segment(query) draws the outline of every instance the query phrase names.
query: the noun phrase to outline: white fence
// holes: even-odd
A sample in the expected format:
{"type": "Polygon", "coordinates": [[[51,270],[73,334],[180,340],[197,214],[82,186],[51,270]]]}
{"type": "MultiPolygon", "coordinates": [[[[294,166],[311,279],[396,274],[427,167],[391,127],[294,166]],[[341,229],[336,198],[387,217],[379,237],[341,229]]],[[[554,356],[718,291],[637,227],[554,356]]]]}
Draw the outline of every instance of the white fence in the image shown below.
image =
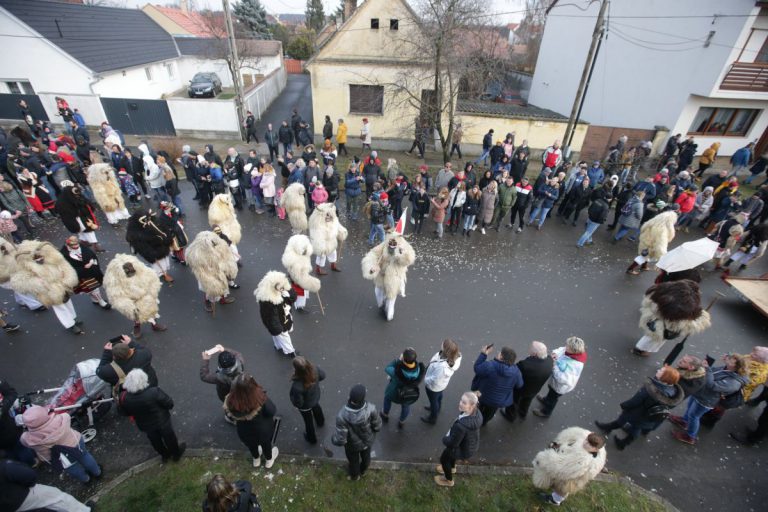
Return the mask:
{"type": "Polygon", "coordinates": [[[63,124],[63,120],[58,114],[55,97],[57,96],[64,97],[67,101],[71,108],[77,108],[89,126],[98,126],[107,119],[99,97],[95,95],[71,94],[41,92],[37,94],[51,122],[58,125],[63,124]]]}
{"type": "Polygon", "coordinates": [[[238,132],[238,120],[233,100],[204,99],[200,98],[173,98],[165,99],[176,131],[225,132],[238,132]]]}
{"type": "Polygon", "coordinates": [[[246,92],[244,98],[246,110],[252,111],[257,120],[261,118],[263,113],[269,106],[280,94],[286,86],[287,78],[287,74],[284,64],[268,75],[265,79],[250,90],[246,92]]]}

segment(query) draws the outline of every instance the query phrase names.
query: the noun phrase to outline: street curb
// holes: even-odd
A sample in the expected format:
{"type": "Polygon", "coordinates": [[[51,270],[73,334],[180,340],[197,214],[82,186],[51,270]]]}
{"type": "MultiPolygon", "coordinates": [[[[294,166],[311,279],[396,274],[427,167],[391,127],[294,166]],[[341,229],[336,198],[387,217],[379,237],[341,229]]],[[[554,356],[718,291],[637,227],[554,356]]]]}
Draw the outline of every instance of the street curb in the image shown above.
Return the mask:
{"type": "MultiPolygon", "coordinates": [[[[661,505],[669,512],[681,512],[664,498],[638,485],[627,477],[612,473],[602,473],[595,478],[600,482],[616,483],[630,488],[634,491],[661,505]]],[[[136,475],[148,469],[161,464],[161,458],[156,456],[127,470],[101,487],[90,499],[97,502],[121,484],[136,475]]],[[[529,467],[488,465],[462,465],[458,465],[458,474],[481,475],[531,475],[533,470],[529,467]]],[[[370,469],[379,470],[391,470],[408,469],[423,472],[434,472],[435,463],[406,462],[377,460],[371,460],[370,469]]],[[[249,459],[250,453],[243,451],[216,449],[187,449],[185,453],[186,457],[232,459],[238,458],[249,459]]],[[[346,460],[337,458],[313,457],[302,454],[281,454],[282,458],[300,459],[311,464],[327,464],[340,467],[346,465],[346,460]]]]}

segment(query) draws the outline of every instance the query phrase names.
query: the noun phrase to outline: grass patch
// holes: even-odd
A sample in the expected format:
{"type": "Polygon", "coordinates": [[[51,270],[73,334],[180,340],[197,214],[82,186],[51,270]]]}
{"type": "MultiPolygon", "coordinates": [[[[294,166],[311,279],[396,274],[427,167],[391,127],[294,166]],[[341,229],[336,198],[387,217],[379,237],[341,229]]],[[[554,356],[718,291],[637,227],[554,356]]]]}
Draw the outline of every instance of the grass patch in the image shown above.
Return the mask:
{"type": "MultiPolygon", "coordinates": [[[[456,486],[450,489],[437,487],[432,480],[433,474],[414,470],[370,470],[360,482],[347,482],[345,468],[325,463],[311,463],[306,460],[281,457],[271,470],[251,468],[249,459],[189,458],[179,463],[153,467],[131,478],[99,501],[99,510],[106,512],[188,512],[198,510],[205,493],[205,486],[214,474],[220,473],[231,480],[250,480],[264,510],[311,511],[341,510],[372,511],[534,511],[550,509],[540,502],[529,477],[524,475],[456,475],[456,486]]],[[[606,512],[613,511],[660,512],[667,509],[626,486],[614,483],[592,482],[586,490],[571,497],[564,505],[564,510],[573,511],[606,512]]]]}
{"type": "Polygon", "coordinates": [[[217,97],[217,99],[224,100],[226,100],[231,99],[235,97],[235,95],[234,93],[226,92],[221,92],[217,97]]]}

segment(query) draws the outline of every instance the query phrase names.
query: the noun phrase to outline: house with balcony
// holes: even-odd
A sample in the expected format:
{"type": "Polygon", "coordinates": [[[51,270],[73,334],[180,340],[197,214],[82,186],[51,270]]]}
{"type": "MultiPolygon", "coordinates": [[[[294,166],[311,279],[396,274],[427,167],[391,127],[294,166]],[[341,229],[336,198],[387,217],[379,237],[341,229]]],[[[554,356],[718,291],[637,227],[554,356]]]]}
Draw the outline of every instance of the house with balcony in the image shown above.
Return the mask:
{"type": "MultiPolygon", "coordinates": [[[[587,157],[601,158],[618,137],[627,134],[632,144],[644,140],[654,140],[659,147],[670,133],[695,137],[700,152],[714,142],[721,142],[720,156],[728,156],[751,141],[757,144],[757,155],[768,150],[768,1],[744,0],[643,0],[612,0],[605,21],[605,33],[593,65],[580,119],[589,122],[590,126],[582,152],[587,157]]],[[[601,3],[587,0],[554,1],[549,6],[543,38],[529,98],[529,102],[565,115],[571,112],[601,3]]]]}

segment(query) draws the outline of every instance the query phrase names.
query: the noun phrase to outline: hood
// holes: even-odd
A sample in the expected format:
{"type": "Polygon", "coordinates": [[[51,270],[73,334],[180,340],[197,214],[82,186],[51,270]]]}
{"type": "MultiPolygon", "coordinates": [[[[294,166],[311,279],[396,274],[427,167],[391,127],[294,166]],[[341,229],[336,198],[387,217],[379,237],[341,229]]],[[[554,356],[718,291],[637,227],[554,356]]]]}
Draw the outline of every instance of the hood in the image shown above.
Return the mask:
{"type": "Polygon", "coordinates": [[[654,378],[650,378],[644,387],[650,396],[662,404],[673,407],[681,402],[684,398],[684,392],[682,388],[679,384],[671,385],[662,382],[654,378]]]}
{"type": "Polygon", "coordinates": [[[472,415],[468,415],[460,418],[458,421],[461,424],[468,430],[479,430],[482,425],[483,420],[482,415],[477,408],[472,415]]]}
{"type": "Polygon", "coordinates": [[[680,374],[681,379],[686,380],[692,380],[701,378],[705,377],[706,373],[706,369],[702,367],[695,370],[689,370],[678,368],[678,371],[680,374]]]}
{"type": "Polygon", "coordinates": [[[212,153],[214,152],[214,148],[212,144],[207,144],[206,146],[205,144],[206,152],[208,153],[212,153]]]}
{"type": "Polygon", "coordinates": [[[142,143],[142,144],[139,145],[138,148],[144,156],[150,155],[149,154],[149,150],[147,145],[142,143]]]}
{"type": "Polygon", "coordinates": [[[715,151],[718,151],[721,145],[721,143],[719,142],[715,142],[709,147],[715,151]]]}
{"type": "Polygon", "coordinates": [[[344,420],[350,424],[360,424],[364,423],[367,417],[367,407],[368,403],[366,401],[359,409],[355,409],[346,404],[342,411],[342,416],[344,420]]]}
{"type": "Polygon", "coordinates": [[[37,429],[44,425],[53,419],[54,415],[50,414],[46,408],[39,406],[32,406],[25,411],[22,415],[25,426],[30,429],[37,429]]]}

